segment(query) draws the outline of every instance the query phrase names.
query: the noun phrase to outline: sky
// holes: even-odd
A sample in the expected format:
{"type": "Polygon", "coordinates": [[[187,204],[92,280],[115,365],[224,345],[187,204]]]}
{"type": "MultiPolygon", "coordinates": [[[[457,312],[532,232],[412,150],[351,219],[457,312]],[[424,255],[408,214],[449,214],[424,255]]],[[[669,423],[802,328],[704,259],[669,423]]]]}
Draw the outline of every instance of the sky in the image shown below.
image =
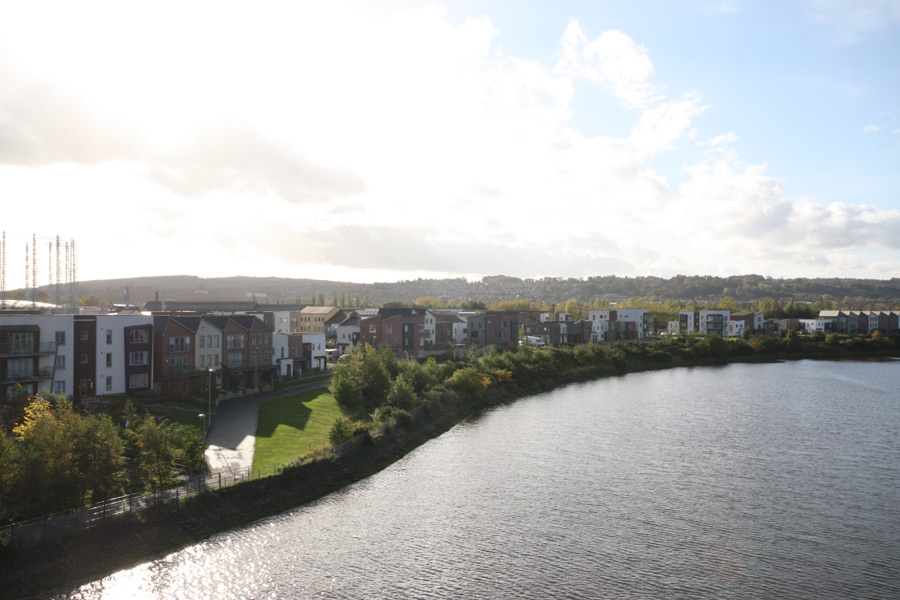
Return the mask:
{"type": "Polygon", "coordinates": [[[521,277],[653,276],[757,274],[774,277],[852,277],[886,279],[900,276],[900,7],[896,0],[466,1],[434,2],[57,2],[0,0],[0,228],[7,232],[6,289],[23,286],[27,244],[38,236],[38,286],[52,279],[49,240],[75,240],[79,280],[184,274],[208,277],[251,275],[367,282],[502,274],[521,277]]]}

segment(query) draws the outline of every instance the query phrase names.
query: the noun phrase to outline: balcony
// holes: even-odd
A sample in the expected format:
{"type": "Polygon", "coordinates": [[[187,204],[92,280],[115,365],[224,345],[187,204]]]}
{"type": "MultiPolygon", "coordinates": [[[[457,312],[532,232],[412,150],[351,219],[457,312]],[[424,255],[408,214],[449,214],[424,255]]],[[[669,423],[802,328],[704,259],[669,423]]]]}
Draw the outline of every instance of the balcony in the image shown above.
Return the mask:
{"type": "Polygon", "coordinates": [[[10,371],[0,371],[0,380],[3,384],[22,382],[31,382],[51,379],[52,375],[49,369],[43,368],[41,369],[32,369],[25,371],[20,370],[10,371]]]}
{"type": "Polygon", "coordinates": [[[0,343],[0,356],[6,357],[15,356],[29,356],[55,354],[57,346],[55,342],[42,342],[40,343],[0,343]]]}

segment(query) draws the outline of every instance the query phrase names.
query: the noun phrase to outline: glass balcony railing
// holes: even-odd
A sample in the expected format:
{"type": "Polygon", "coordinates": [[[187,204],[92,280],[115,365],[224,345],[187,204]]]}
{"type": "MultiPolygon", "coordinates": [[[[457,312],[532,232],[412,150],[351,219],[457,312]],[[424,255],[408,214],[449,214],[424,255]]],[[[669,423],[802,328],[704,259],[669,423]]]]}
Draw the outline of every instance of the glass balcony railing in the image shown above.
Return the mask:
{"type": "Polygon", "coordinates": [[[42,342],[40,343],[0,343],[0,355],[5,356],[22,356],[31,355],[56,354],[56,342],[42,342]]]}
{"type": "Polygon", "coordinates": [[[0,371],[0,380],[4,383],[35,381],[46,380],[52,377],[50,370],[45,368],[40,369],[18,370],[0,371]]]}

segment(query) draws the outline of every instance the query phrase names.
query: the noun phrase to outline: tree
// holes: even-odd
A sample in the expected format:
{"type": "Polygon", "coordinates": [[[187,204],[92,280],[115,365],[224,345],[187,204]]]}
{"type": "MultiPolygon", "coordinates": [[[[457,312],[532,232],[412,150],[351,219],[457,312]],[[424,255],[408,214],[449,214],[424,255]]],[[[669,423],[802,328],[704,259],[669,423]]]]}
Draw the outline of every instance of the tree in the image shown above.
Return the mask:
{"type": "Polygon", "coordinates": [[[78,299],[79,306],[83,306],[104,307],[107,303],[105,299],[97,295],[88,295],[78,299]]]}
{"type": "Polygon", "coordinates": [[[19,457],[18,446],[11,436],[8,435],[4,429],[0,428],[0,522],[6,522],[7,515],[13,514],[12,513],[8,500],[15,487],[16,482],[18,478],[19,462],[19,457]]]}
{"type": "Polygon", "coordinates": [[[406,376],[402,374],[392,382],[384,404],[403,409],[409,409],[419,400],[412,385],[406,376]]]}
{"type": "Polygon", "coordinates": [[[318,305],[321,306],[325,306],[325,301],[323,293],[320,292],[318,295],[318,305]]]}
{"type": "Polygon", "coordinates": [[[107,415],[97,415],[78,418],[72,422],[73,432],[72,447],[75,465],[81,477],[81,484],[84,491],[84,501],[88,503],[104,500],[120,495],[124,479],[123,472],[123,443],[111,418],[107,415]]]}
{"type": "Polygon", "coordinates": [[[68,508],[80,504],[83,498],[82,489],[78,484],[79,476],[71,442],[71,431],[66,431],[67,425],[71,425],[71,403],[64,399],[53,398],[58,401],[56,413],[50,399],[37,395],[30,399],[22,422],[13,429],[13,433],[20,444],[19,478],[17,484],[17,498],[19,505],[32,514],[46,513],[56,508],[68,508]]]}
{"type": "Polygon", "coordinates": [[[145,483],[149,489],[156,491],[173,480],[175,452],[169,435],[167,421],[158,425],[154,418],[146,418],[136,432],[141,466],[145,483]]]}
{"type": "Polygon", "coordinates": [[[354,379],[351,373],[349,364],[340,365],[336,368],[328,388],[340,407],[349,410],[355,409],[359,404],[361,397],[361,393],[358,385],[354,379]]]}

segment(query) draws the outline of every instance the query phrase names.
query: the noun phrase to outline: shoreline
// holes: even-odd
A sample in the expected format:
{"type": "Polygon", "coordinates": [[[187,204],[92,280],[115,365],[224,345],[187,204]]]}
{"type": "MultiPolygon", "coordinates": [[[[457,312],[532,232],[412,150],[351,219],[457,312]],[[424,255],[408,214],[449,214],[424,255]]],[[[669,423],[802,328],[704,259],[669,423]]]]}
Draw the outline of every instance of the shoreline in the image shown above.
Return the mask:
{"type": "Polygon", "coordinates": [[[325,457],[285,469],[282,473],[189,497],[177,504],[170,503],[139,513],[131,513],[110,519],[94,527],[17,549],[0,548],[0,598],[18,598],[65,593],[77,587],[179,550],[221,532],[252,523],[318,499],[385,468],[420,445],[440,435],[460,422],[482,410],[575,383],[638,372],[688,367],[724,366],[731,363],[791,362],[797,360],[897,360],[900,351],[892,348],[871,352],[833,354],[809,353],[714,357],[688,362],[677,360],[664,364],[641,361],[620,368],[575,366],[559,372],[557,377],[524,387],[493,389],[481,398],[454,396],[419,405],[407,424],[397,423],[362,434],[351,440],[353,449],[338,456],[325,457]]]}

